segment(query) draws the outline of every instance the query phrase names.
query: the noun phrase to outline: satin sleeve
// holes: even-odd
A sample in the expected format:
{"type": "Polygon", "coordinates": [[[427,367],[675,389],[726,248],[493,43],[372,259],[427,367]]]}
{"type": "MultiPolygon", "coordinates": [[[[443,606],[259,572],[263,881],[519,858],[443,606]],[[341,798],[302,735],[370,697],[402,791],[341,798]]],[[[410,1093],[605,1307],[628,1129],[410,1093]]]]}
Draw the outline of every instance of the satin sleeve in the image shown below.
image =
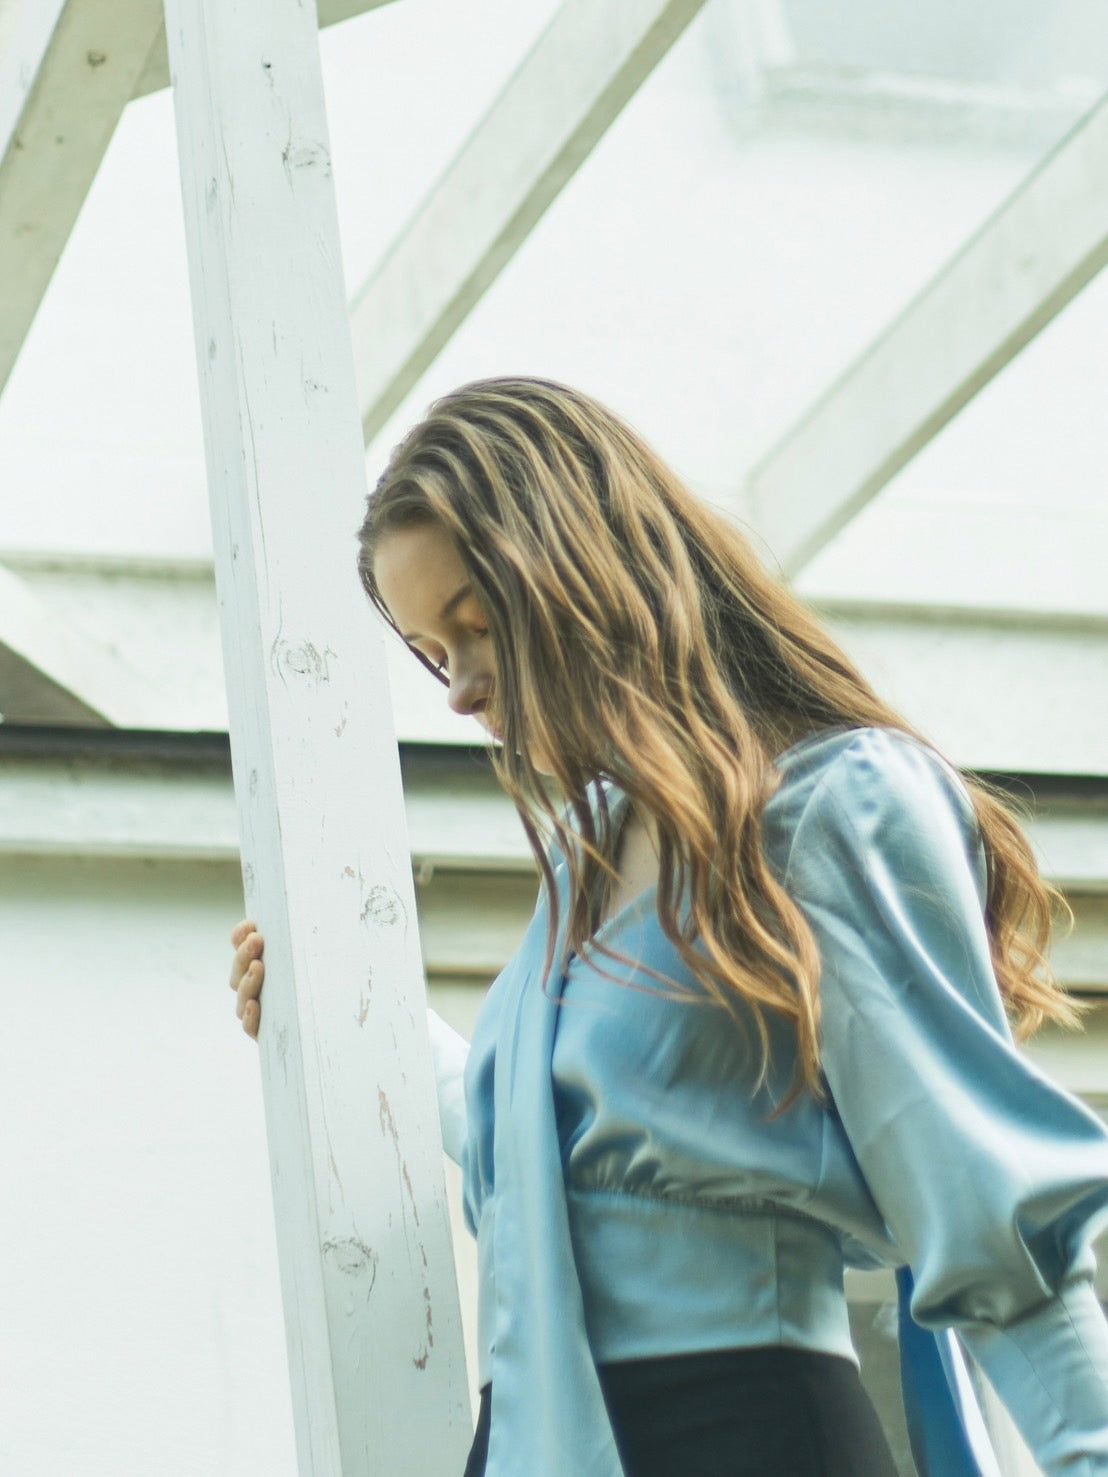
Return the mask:
{"type": "Polygon", "coordinates": [[[926,1329],[955,1328],[1011,1412],[1045,1473],[1108,1473],[1108,1335],[1092,1289],[1092,1238],[1104,1223],[1108,1196],[1108,1135],[1096,1116],[1044,1077],[1012,1042],[991,962],[984,912],[985,861],[971,802],[957,775],[919,743],[881,730],[862,730],[829,766],[805,803],[788,859],[785,884],[814,930],[820,955],[823,1068],[833,1103],[871,1193],[914,1279],[911,1316],[926,1329]]]}
{"type": "Polygon", "coordinates": [[[467,1135],[467,1120],[463,1078],[470,1044],[429,1007],[427,1014],[443,1149],[450,1159],[460,1165],[467,1135]]]}

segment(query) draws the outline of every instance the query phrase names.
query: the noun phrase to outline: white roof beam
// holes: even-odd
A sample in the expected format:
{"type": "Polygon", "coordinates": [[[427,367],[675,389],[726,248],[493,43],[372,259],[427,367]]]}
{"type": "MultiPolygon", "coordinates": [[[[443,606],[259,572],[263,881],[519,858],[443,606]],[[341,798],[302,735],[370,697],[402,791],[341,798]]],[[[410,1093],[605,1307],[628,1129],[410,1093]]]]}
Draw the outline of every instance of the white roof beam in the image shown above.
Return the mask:
{"type": "Polygon", "coordinates": [[[0,391],[8,378],[124,107],[130,98],[161,25],[161,0],[135,0],[121,7],[116,0],[11,0],[0,9],[0,391]]]}
{"type": "MultiPolygon", "coordinates": [[[[0,753],[0,855],[31,855],[124,861],[134,858],[235,865],[240,858],[230,775],[217,766],[178,762],[30,757],[0,753]]],[[[487,771],[466,795],[444,800],[442,788],[425,775],[410,777],[405,786],[412,860],[420,884],[416,891],[423,962],[428,974],[489,979],[516,948],[533,906],[537,879],[514,811],[487,771]],[[444,856],[444,866],[427,867],[427,855],[442,857],[461,829],[509,817],[516,826],[500,854],[444,856]]],[[[1092,797],[1041,798],[1027,827],[1046,874],[1064,889],[1077,917],[1074,932],[1058,931],[1053,952],[1054,967],[1069,987],[1090,992],[1108,992],[1108,792],[1092,797]]]]}
{"type": "MultiPolygon", "coordinates": [[[[166,88],[170,85],[169,65],[164,24],[160,29],[152,47],[143,70],[136,83],[133,94],[135,98],[166,88]]],[[[390,3],[390,0],[319,0],[318,9],[319,25],[321,29],[390,3]]]]}
{"type": "MultiPolygon", "coordinates": [[[[0,7],[0,392],[6,384],[123,111],[130,99],[169,85],[162,0],[46,0],[6,0],[0,7]]],[[[387,0],[320,0],[320,25],[329,25],[380,5],[387,0]]]]}
{"type": "MultiPolygon", "coordinates": [[[[0,751],[0,857],[6,855],[237,864],[240,856],[231,779],[223,764],[190,760],[138,760],[131,756],[45,755],[0,751]]],[[[476,771],[463,782],[448,768],[438,775],[422,763],[405,776],[405,797],[424,965],[429,975],[490,979],[516,946],[532,907],[537,884],[534,867],[513,807],[488,770],[476,771]],[[469,845],[457,844],[468,831],[469,845]]],[[[1070,988],[1093,992],[1108,992],[1108,787],[1057,793],[1048,785],[1037,796],[1027,828],[1045,874],[1065,891],[1077,917],[1072,934],[1059,929],[1053,952],[1054,966],[1070,988]]]]}
{"type": "Polygon", "coordinates": [[[821,601],[816,608],[837,640],[878,691],[957,763],[964,767],[1005,772],[1100,776],[1106,773],[1104,734],[1108,729],[1108,620],[1093,618],[993,618],[981,613],[871,606],[863,602],[821,601]]]}
{"type": "Polygon", "coordinates": [[[0,713],[9,722],[89,726],[158,727],[172,717],[156,686],[133,670],[116,650],[86,634],[10,571],[0,568],[0,713]]]}
{"type": "Polygon", "coordinates": [[[1108,173],[1108,101],[1104,101],[1083,120],[889,327],[795,425],[750,475],[744,490],[745,513],[787,574],[795,574],[1046,325],[1062,310],[1108,261],[1108,194],[1101,185],[1108,173]]]}
{"type": "MultiPolygon", "coordinates": [[[[1097,1001],[1097,1009],[1086,1016],[1081,1032],[1076,1034],[1062,1027],[1048,1026],[1035,1035],[1026,1045],[1029,1056],[1040,1068],[1071,1091],[1080,1094],[1103,1112],[1108,1106],[1108,1082],[1105,1077],[1108,1060],[1108,1003],[1097,1001]]],[[[1101,979],[1105,974],[1103,963],[1108,956],[1108,918],[1101,930],[1101,979]]]]}
{"type": "MultiPolygon", "coordinates": [[[[241,853],[230,773],[219,763],[87,753],[31,754],[0,748],[0,853],[156,858],[164,860],[238,863],[241,853]]],[[[445,763],[436,774],[424,763],[404,784],[408,839],[413,867],[423,876],[464,872],[524,877],[534,894],[535,864],[514,807],[490,772],[474,765],[465,777],[445,763]]],[[[1108,890],[1108,851],[1104,858],[1105,886],[1108,890]]],[[[1102,827],[1108,837],[1108,814],[1102,827]]]]}
{"type": "Polygon", "coordinates": [[[352,325],[365,440],[369,443],[498,275],[634,93],[703,6],[704,0],[566,0],[438,183],[353,300],[352,325]]]}
{"type": "MultiPolygon", "coordinates": [[[[1016,772],[1107,774],[1103,733],[1108,729],[1108,615],[1089,612],[1006,611],[919,603],[839,599],[809,591],[806,599],[827,619],[868,676],[959,763],[1016,772]]],[[[44,632],[65,632],[65,650],[91,651],[118,676],[111,689],[131,693],[125,712],[117,705],[109,711],[121,728],[227,731],[227,704],[222,688],[216,599],[209,578],[151,571],[40,570],[27,563],[18,581],[0,579],[0,638],[95,707],[92,658],[51,657],[44,632]],[[2,592],[23,587],[24,598],[13,608],[2,592]],[[11,609],[37,612],[17,621],[11,609]]],[[[479,743],[483,739],[475,723],[448,715],[439,689],[392,640],[385,643],[401,738],[421,744],[479,743]]],[[[470,855],[473,866],[501,845],[499,824],[482,815],[479,825],[465,821],[447,851],[452,856],[470,855]]],[[[48,712],[34,706],[8,713],[24,723],[54,721],[48,712]]],[[[0,685],[0,712],[11,695],[0,685]]],[[[446,858],[429,851],[426,859],[438,864],[446,858]]]]}
{"type": "MultiPolygon", "coordinates": [[[[185,757],[139,757],[132,752],[95,751],[95,744],[47,752],[29,736],[26,746],[0,744],[0,852],[237,863],[240,855],[233,790],[225,762],[185,757]]],[[[478,873],[511,885],[510,877],[527,879],[533,894],[535,866],[516,812],[489,769],[474,764],[463,778],[456,763],[413,762],[410,750],[404,760],[404,793],[411,861],[418,874],[439,884],[450,876],[478,873]]],[[[1036,793],[1028,829],[1044,873],[1068,893],[1108,896],[1108,783],[1027,781],[1027,796],[1036,793]]]]}

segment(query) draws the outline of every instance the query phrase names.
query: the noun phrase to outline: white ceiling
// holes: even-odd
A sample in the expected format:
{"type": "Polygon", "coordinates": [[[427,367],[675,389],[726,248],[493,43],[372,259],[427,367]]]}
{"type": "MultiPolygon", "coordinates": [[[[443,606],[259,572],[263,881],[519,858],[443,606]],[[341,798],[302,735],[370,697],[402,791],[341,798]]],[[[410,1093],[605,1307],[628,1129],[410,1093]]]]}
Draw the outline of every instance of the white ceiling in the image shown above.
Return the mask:
{"type": "MultiPolygon", "coordinates": [[[[1108,77],[1108,45],[1100,5],[1052,0],[965,8],[869,4],[831,11],[812,0],[714,1],[630,106],[368,453],[371,479],[391,444],[433,395],[476,375],[520,370],[578,382],[626,412],[704,495],[727,505],[747,469],[1021,181],[1108,77]]],[[[0,550],[207,561],[210,545],[170,101],[164,93],[129,106],[0,406],[0,550]]],[[[1095,282],[802,576],[801,588],[820,593],[1068,612],[1105,611],[1105,361],[1108,289],[1095,282]]],[[[550,0],[406,0],[330,29],[322,38],[348,286],[355,290],[553,10],[550,0]]]]}

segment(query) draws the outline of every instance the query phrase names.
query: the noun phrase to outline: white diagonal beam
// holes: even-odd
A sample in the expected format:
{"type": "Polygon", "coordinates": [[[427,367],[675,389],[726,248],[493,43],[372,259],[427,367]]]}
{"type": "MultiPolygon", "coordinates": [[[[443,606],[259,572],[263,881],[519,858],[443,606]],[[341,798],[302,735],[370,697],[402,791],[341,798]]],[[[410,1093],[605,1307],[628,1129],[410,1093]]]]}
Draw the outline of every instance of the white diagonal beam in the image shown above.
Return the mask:
{"type": "MultiPolygon", "coordinates": [[[[0,0],[0,392],[6,384],[127,101],[169,84],[161,0],[0,0]]],[[[329,25],[382,4],[388,0],[320,0],[320,25],[329,25]]]]}
{"type": "Polygon", "coordinates": [[[786,573],[796,573],[1039,332],[1088,284],[1108,258],[1108,99],[1083,120],[937,276],[749,475],[742,501],[745,513],[786,573]]]}
{"type": "Polygon", "coordinates": [[[0,567],[0,711],[7,722],[104,727],[113,726],[147,728],[161,725],[174,716],[167,712],[163,694],[127,664],[116,651],[81,630],[11,572],[0,567]]]}
{"type": "Polygon", "coordinates": [[[634,93],[703,6],[704,0],[566,0],[443,176],[352,302],[352,325],[365,440],[368,444],[484,293],[634,93]]]}
{"type": "Polygon", "coordinates": [[[131,96],[161,25],[161,0],[49,0],[7,0],[0,8],[0,391],[6,382],[123,110],[131,96]]]}

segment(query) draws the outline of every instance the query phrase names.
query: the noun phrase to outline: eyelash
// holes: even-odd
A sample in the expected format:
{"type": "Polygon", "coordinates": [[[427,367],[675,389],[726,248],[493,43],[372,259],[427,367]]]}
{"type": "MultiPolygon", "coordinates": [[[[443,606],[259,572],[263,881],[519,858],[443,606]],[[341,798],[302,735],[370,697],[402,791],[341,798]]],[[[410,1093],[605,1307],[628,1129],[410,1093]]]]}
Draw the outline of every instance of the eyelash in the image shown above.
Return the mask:
{"type": "MultiPolygon", "coordinates": [[[[433,670],[441,677],[445,677],[449,668],[446,656],[439,662],[433,664],[433,670]]],[[[488,628],[482,627],[474,627],[472,634],[481,638],[489,636],[489,632],[488,628]]]]}

